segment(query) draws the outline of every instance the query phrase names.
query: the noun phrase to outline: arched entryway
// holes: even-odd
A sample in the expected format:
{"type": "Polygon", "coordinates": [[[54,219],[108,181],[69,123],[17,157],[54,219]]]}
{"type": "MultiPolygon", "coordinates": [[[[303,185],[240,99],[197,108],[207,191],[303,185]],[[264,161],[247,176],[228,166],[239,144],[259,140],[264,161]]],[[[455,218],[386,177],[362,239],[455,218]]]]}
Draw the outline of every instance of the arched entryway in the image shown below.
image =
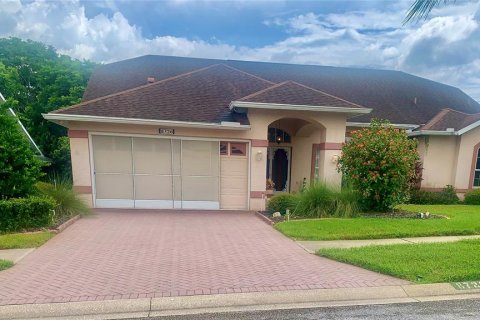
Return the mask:
{"type": "Polygon", "coordinates": [[[315,158],[312,147],[322,141],[323,127],[306,120],[295,118],[282,118],[271,123],[268,127],[268,138],[266,176],[267,180],[267,188],[275,192],[284,192],[299,191],[305,181],[310,181],[315,164],[315,158]]]}

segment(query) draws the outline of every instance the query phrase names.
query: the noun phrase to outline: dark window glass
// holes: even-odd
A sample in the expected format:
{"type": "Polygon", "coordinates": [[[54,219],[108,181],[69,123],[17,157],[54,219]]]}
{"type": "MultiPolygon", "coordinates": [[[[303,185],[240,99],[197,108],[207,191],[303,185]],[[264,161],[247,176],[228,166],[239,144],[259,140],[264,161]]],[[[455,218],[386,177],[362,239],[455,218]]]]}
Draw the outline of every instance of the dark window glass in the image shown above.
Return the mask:
{"type": "Polygon", "coordinates": [[[228,142],[221,141],[220,144],[220,155],[228,155],[228,142]]]}

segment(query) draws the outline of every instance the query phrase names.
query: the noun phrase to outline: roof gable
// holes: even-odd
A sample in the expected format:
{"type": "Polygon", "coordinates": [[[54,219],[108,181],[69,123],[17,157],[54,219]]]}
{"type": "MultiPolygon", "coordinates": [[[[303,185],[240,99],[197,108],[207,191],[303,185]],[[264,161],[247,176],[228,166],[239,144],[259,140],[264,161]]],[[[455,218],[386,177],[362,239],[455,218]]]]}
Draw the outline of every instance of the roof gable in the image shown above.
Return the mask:
{"type": "Polygon", "coordinates": [[[471,125],[480,120],[480,113],[473,114],[469,114],[446,108],[441,111],[426,124],[418,129],[419,130],[445,131],[448,129],[454,129],[454,131],[458,131],[467,127],[471,125]]]}
{"type": "Polygon", "coordinates": [[[191,122],[219,123],[223,121],[236,122],[243,124],[248,124],[248,120],[245,114],[238,114],[230,111],[229,105],[231,101],[271,86],[272,83],[223,64],[217,64],[163,80],[103,97],[83,102],[74,106],[56,111],[55,113],[109,117],[143,119],[165,120],[191,122]]]}
{"type": "Polygon", "coordinates": [[[253,102],[274,104],[302,105],[307,106],[324,106],[344,108],[363,108],[363,107],[345,100],[326,93],[292,81],[283,82],[249,95],[238,100],[244,102],[253,102]]]}

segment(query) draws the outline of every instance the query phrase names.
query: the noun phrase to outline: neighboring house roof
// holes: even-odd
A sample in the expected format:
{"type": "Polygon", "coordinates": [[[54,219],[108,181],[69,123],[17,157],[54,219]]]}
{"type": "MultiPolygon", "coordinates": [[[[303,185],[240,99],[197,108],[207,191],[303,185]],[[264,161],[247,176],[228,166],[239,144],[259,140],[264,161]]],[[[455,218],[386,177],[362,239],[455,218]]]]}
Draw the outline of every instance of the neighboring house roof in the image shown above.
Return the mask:
{"type": "MultiPolygon", "coordinates": [[[[373,108],[372,113],[355,117],[353,121],[364,124],[374,117],[388,119],[393,123],[400,124],[412,124],[423,125],[429,121],[445,107],[471,114],[480,112],[480,104],[457,88],[397,71],[303,65],[256,62],[189,58],[149,55],[104,65],[97,67],[91,77],[83,98],[84,102],[115,93],[145,85],[147,78],[152,77],[159,81],[213,65],[221,63],[274,83],[280,83],[286,81],[294,81],[298,83],[368,108],[373,108]]],[[[235,94],[236,98],[232,100],[241,98],[235,94]]]]}
{"type": "Polygon", "coordinates": [[[480,120],[480,113],[473,114],[469,114],[446,108],[440,112],[426,124],[418,129],[421,130],[431,130],[444,131],[448,129],[452,129],[456,131],[460,130],[480,120]]]}

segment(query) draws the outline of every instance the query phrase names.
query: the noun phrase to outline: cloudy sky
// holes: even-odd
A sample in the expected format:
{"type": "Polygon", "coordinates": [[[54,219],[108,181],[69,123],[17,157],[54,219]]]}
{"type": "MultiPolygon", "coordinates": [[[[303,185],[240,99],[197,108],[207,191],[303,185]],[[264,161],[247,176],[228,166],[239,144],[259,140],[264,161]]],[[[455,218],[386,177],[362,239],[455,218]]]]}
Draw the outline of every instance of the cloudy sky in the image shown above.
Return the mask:
{"type": "Polygon", "coordinates": [[[456,1],[455,5],[443,6],[433,11],[428,20],[403,25],[402,21],[413,0],[379,1],[375,0],[333,1],[226,1],[204,0],[197,1],[181,0],[155,1],[40,1],[0,0],[0,37],[13,36],[41,41],[54,46],[61,52],[82,59],[89,59],[99,62],[110,62],[147,54],[156,54],[214,58],[362,67],[400,70],[456,86],[480,101],[480,1],[456,1]]]}

